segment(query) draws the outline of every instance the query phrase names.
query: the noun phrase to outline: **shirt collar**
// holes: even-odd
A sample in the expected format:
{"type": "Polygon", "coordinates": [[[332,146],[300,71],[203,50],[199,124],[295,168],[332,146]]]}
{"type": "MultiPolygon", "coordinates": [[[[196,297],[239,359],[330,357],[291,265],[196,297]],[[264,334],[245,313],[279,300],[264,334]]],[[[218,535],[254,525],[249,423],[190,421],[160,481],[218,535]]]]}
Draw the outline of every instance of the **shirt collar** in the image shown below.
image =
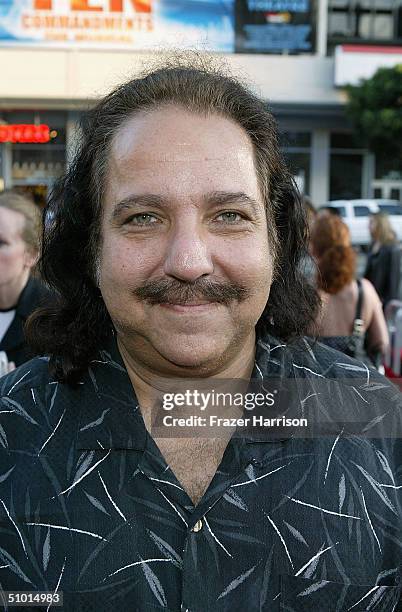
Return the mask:
{"type": "Polygon", "coordinates": [[[145,450],[147,435],[137,398],[118,348],[114,336],[104,350],[100,351],[99,357],[91,362],[85,377],[76,390],[77,396],[77,404],[81,407],[79,429],[77,437],[78,447],[84,449],[128,449],[140,451],[145,450]]]}

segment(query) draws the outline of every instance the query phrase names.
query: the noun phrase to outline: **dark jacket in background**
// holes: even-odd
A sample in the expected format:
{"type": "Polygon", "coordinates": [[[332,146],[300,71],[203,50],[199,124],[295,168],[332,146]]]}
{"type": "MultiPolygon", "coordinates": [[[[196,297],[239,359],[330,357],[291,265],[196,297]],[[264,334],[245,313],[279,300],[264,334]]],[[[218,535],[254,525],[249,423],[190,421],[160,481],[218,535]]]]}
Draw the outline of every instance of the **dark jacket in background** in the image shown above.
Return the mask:
{"type": "Polygon", "coordinates": [[[370,252],[368,258],[364,275],[374,286],[384,306],[392,299],[399,299],[399,291],[401,271],[401,256],[402,254],[400,246],[395,244],[381,246],[377,253],[370,252]]]}
{"type": "Polygon", "coordinates": [[[18,300],[15,316],[0,343],[0,351],[5,351],[9,361],[13,361],[17,367],[32,358],[34,355],[29,349],[26,343],[24,333],[24,325],[29,315],[37,308],[45,305],[51,298],[51,294],[37,278],[30,277],[18,300]]]}

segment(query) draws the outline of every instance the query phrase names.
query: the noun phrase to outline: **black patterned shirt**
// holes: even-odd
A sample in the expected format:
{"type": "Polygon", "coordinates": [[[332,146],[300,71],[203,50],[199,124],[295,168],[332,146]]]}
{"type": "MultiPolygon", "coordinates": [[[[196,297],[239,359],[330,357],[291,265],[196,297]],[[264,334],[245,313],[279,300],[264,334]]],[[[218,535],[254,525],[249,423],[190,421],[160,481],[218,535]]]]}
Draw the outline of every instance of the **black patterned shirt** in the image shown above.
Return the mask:
{"type": "MultiPolygon", "coordinates": [[[[331,425],[325,435],[307,437],[275,435],[269,439],[243,436],[231,438],[212,482],[196,507],[174,475],[144,425],[132,386],[115,343],[102,352],[76,389],[50,379],[46,358],[36,358],[0,380],[0,590],[64,592],[64,612],[149,611],[192,612],[302,612],[399,611],[402,559],[402,493],[401,394],[381,376],[368,370],[366,366],[326,347],[303,340],[287,346],[268,336],[258,338],[253,378],[292,380],[303,415],[315,409],[331,425]],[[362,430],[346,436],[345,414],[362,430]],[[381,433],[374,437],[366,434],[374,427],[381,433]]],[[[35,605],[20,610],[48,609],[35,605]]]]}

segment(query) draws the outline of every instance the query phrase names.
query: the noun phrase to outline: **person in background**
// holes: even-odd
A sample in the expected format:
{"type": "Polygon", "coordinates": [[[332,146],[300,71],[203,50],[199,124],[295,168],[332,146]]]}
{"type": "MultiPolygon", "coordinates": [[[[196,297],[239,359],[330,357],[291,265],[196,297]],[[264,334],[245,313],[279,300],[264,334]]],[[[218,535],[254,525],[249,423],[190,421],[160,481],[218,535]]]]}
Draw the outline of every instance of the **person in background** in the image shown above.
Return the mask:
{"type": "Polygon", "coordinates": [[[317,210],[314,205],[312,200],[309,196],[305,195],[302,196],[302,201],[306,211],[307,217],[307,222],[309,231],[310,231],[317,216],[317,210]]]}
{"type": "Polygon", "coordinates": [[[323,215],[331,215],[337,217],[341,217],[340,212],[338,208],[336,207],[331,206],[323,205],[316,210],[316,215],[317,217],[321,217],[323,215]]]}
{"type": "Polygon", "coordinates": [[[384,308],[391,299],[399,299],[399,291],[401,271],[401,250],[390,222],[388,214],[384,212],[373,213],[370,219],[369,224],[370,233],[373,241],[368,257],[364,277],[370,281],[374,286],[380,298],[384,308]]]}
{"type": "MultiPolygon", "coordinates": [[[[308,281],[314,284],[315,280],[316,272],[316,265],[314,259],[311,254],[309,245],[308,247],[308,251],[305,255],[300,262],[300,268],[302,272],[308,281]]],[[[317,210],[314,205],[310,197],[306,195],[302,195],[302,202],[306,213],[307,221],[308,243],[309,244],[309,239],[312,228],[317,217],[317,210]]]]}
{"type": "Polygon", "coordinates": [[[39,209],[27,198],[12,191],[6,191],[0,194],[0,350],[6,353],[7,360],[3,370],[11,370],[15,367],[25,362],[33,356],[27,347],[24,335],[24,324],[27,318],[36,308],[44,303],[50,294],[45,288],[40,281],[32,276],[32,272],[38,257],[41,220],[39,209]]]}
{"type": "Polygon", "coordinates": [[[356,254],[351,245],[349,229],[341,219],[332,215],[317,217],[311,232],[311,252],[317,263],[317,285],[322,301],[322,309],[317,321],[317,334],[322,342],[353,357],[362,357],[354,353],[356,350],[354,332],[355,321],[360,319],[358,333],[365,334],[365,342],[367,354],[372,361],[377,363],[388,349],[389,337],[379,297],[374,287],[367,279],[355,281],[356,261],[356,254]]]}

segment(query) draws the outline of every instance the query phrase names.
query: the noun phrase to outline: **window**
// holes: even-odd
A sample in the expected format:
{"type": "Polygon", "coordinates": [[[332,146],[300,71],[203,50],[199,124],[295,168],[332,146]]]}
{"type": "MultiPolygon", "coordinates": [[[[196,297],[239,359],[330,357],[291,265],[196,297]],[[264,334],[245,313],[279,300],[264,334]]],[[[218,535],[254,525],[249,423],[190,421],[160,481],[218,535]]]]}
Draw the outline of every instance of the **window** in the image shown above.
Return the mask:
{"type": "Polygon", "coordinates": [[[348,132],[331,132],[330,139],[330,143],[331,149],[349,149],[353,150],[362,149],[362,145],[358,142],[355,134],[348,132]]]}
{"type": "Polygon", "coordinates": [[[280,144],[287,164],[296,181],[299,188],[302,193],[307,194],[310,192],[310,156],[311,136],[311,132],[293,132],[288,131],[280,133],[280,144]]]}
{"type": "Polygon", "coordinates": [[[294,153],[285,151],[284,155],[287,165],[296,181],[299,189],[302,193],[307,194],[310,192],[310,155],[303,153],[294,153]]]}
{"type": "Polygon", "coordinates": [[[340,216],[344,218],[345,216],[346,218],[346,211],[345,207],[341,206],[335,206],[332,208],[336,208],[338,211],[340,216]]]}
{"type": "Polygon", "coordinates": [[[49,126],[51,135],[50,141],[46,143],[13,143],[11,147],[11,179],[13,187],[19,186],[50,185],[65,171],[66,159],[66,124],[67,116],[64,111],[41,111],[18,110],[0,112],[0,119],[7,124],[45,124],[49,126]]]}
{"type": "Polygon", "coordinates": [[[348,154],[338,153],[332,150],[330,160],[330,200],[345,200],[361,198],[362,190],[362,155],[354,153],[348,154]]]}
{"type": "Polygon", "coordinates": [[[402,216],[402,206],[398,205],[383,205],[379,204],[379,208],[381,212],[385,212],[389,214],[390,215],[395,215],[402,216]]]}
{"type": "Polygon", "coordinates": [[[65,150],[64,146],[50,145],[26,145],[14,145],[12,153],[12,176],[13,180],[27,181],[38,180],[53,180],[58,177],[64,172],[65,166],[65,150]]]}
{"type": "MultiPolygon", "coordinates": [[[[402,180],[402,160],[397,157],[391,156],[384,153],[375,156],[375,179],[402,180]]],[[[396,199],[399,199],[399,194],[398,194],[396,199]]]]}
{"type": "Polygon", "coordinates": [[[354,216],[357,217],[365,217],[369,216],[371,212],[368,206],[354,206],[354,216]]]}
{"type": "Polygon", "coordinates": [[[332,52],[333,46],[347,42],[353,43],[367,42],[375,44],[377,41],[383,44],[400,44],[402,40],[402,0],[329,0],[328,15],[328,35],[329,51],[332,52]]]}
{"type": "Polygon", "coordinates": [[[311,132],[298,132],[284,131],[279,134],[280,145],[285,148],[310,148],[311,142],[311,132]]]}

